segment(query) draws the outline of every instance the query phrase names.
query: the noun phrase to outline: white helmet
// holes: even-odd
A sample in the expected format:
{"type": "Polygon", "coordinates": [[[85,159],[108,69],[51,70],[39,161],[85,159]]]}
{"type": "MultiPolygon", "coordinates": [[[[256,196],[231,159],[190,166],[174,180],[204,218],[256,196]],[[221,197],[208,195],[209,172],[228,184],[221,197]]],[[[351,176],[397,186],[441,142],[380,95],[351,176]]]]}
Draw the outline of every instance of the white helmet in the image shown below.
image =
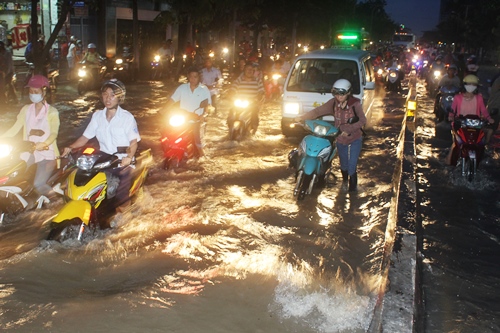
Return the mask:
{"type": "Polygon", "coordinates": [[[351,84],[348,80],[344,79],[338,79],[333,85],[332,89],[332,93],[335,95],[345,95],[349,93],[351,88],[351,84]]]}
{"type": "Polygon", "coordinates": [[[95,48],[96,48],[96,45],[94,43],[90,43],[89,45],[88,43],[88,49],[95,48]]]}

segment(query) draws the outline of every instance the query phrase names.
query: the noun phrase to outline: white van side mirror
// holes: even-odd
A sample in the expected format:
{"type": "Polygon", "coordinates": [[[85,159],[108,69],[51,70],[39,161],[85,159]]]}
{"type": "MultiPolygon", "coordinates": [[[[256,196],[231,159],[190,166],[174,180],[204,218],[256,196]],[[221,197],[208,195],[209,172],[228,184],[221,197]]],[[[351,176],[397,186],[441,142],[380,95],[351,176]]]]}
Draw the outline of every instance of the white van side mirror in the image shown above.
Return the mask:
{"type": "Polygon", "coordinates": [[[369,90],[374,90],[375,88],[375,82],[366,82],[365,86],[364,84],[364,89],[369,90]]]}

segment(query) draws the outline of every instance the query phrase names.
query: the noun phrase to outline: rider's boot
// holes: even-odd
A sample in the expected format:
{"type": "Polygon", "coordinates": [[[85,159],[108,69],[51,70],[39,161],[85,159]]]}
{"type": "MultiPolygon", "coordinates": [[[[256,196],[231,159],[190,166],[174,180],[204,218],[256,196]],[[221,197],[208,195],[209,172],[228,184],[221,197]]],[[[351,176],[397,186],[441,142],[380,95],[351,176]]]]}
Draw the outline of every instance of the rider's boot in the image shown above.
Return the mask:
{"type": "Polygon", "coordinates": [[[342,176],[342,189],[346,190],[348,187],[348,171],[346,170],[341,170],[342,176]]]}
{"type": "Polygon", "coordinates": [[[349,177],[349,191],[352,192],[357,190],[357,173],[355,173],[349,177]]]}

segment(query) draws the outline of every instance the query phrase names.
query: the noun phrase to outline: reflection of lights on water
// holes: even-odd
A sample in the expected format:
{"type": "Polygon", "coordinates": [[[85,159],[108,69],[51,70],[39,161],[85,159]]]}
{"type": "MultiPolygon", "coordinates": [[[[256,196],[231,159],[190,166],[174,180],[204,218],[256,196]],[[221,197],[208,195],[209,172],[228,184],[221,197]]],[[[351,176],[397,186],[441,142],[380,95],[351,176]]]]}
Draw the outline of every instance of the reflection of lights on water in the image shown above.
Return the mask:
{"type": "Polygon", "coordinates": [[[15,288],[9,285],[4,284],[0,284],[0,299],[5,298],[6,298],[12,295],[16,290],[15,288]]]}
{"type": "Polygon", "coordinates": [[[329,226],[335,222],[339,222],[333,219],[334,215],[330,212],[324,210],[324,207],[334,207],[334,200],[329,198],[325,196],[320,196],[319,199],[319,204],[316,209],[317,213],[320,218],[319,223],[319,225],[325,226],[329,226]]]}
{"type": "Polygon", "coordinates": [[[231,186],[229,190],[233,196],[239,197],[243,206],[248,208],[250,207],[254,207],[261,206],[262,204],[262,199],[251,197],[244,193],[243,188],[235,185],[236,186],[231,186]]]}

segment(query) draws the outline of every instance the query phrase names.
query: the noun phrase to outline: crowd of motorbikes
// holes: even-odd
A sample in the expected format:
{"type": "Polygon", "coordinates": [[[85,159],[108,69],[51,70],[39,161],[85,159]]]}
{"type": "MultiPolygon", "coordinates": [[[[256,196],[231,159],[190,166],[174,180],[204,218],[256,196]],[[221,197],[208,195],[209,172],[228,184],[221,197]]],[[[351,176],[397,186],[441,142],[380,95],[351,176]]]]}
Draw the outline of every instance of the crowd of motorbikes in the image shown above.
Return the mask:
{"type": "Polygon", "coordinates": [[[401,92],[401,82],[408,73],[413,72],[420,79],[424,81],[429,96],[435,100],[434,109],[435,116],[438,123],[446,122],[452,131],[452,139],[458,148],[458,163],[462,176],[470,181],[474,179],[479,163],[483,159],[485,150],[485,134],[484,129],[489,125],[477,116],[458,117],[452,124],[448,123],[449,114],[453,112],[452,107],[454,98],[461,90],[460,86],[452,85],[439,85],[445,75],[450,64],[457,69],[457,75],[463,77],[468,74],[476,75],[479,68],[476,57],[472,54],[463,62],[463,66],[455,66],[459,61],[450,55],[446,58],[446,54],[433,54],[415,51],[411,52],[402,52],[396,49],[384,56],[378,56],[374,62],[374,67],[376,78],[389,92],[401,92]]]}
{"type": "MultiPolygon", "coordinates": [[[[108,228],[116,206],[114,199],[119,180],[109,171],[119,166],[119,160],[116,155],[105,154],[92,146],[77,149],[61,160],[61,167],[55,171],[48,183],[56,193],[64,198],[65,203],[51,222],[47,240],[64,241],[68,239],[83,240],[94,235],[97,230],[108,228]]],[[[336,179],[331,165],[336,153],[335,139],[342,132],[328,119],[316,119],[294,124],[303,128],[305,134],[297,148],[288,154],[289,168],[295,172],[295,184],[292,194],[301,201],[314,190],[315,186],[335,183],[336,179]]],[[[16,143],[0,141],[0,225],[6,218],[28,209],[39,208],[49,200],[37,194],[33,186],[34,169],[19,158],[21,152],[32,151],[33,147],[29,142],[16,143]]],[[[162,127],[159,140],[163,151],[162,169],[175,170],[189,160],[198,157],[193,134],[195,125],[204,128],[206,115],[201,117],[189,112],[178,109],[169,112],[162,127]]],[[[401,81],[413,70],[419,78],[426,79],[428,89],[438,89],[432,85],[440,75],[430,70],[432,62],[416,54],[412,57],[398,57],[393,55],[384,61],[374,61],[376,79],[389,91],[401,93],[401,81]]],[[[459,156],[462,175],[471,181],[484,154],[484,121],[476,116],[457,118],[453,124],[455,144],[459,145],[459,156]]],[[[78,89],[80,93],[99,87],[95,76],[104,79],[107,75],[125,80],[133,79],[132,67],[133,57],[125,55],[119,59],[102,59],[100,68],[93,72],[88,69],[84,63],[80,64],[78,89]]],[[[233,95],[227,124],[229,140],[239,141],[255,132],[252,123],[252,113],[259,103],[233,95]]],[[[129,194],[133,198],[142,188],[152,161],[151,150],[146,150],[138,153],[133,165],[133,179],[129,194]]],[[[458,93],[457,88],[439,86],[440,94],[435,107],[437,120],[447,121],[454,95],[458,93]]],[[[264,73],[267,100],[278,100],[283,91],[283,74],[270,71],[264,73]]],[[[171,75],[175,67],[173,58],[167,59],[168,65],[156,57],[151,64],[152,78],[159,79],[164,75],[171,75]]],[[[52,77],[56,90],[57,74],[52,77]]]]}

